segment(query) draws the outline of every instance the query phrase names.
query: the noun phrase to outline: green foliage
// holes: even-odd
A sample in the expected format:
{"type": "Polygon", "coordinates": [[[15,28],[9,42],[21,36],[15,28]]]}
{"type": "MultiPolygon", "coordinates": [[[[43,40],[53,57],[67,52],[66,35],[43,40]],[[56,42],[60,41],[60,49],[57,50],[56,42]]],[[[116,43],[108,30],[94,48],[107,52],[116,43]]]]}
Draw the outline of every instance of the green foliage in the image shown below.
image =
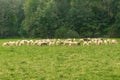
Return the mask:
{"type": "Polygon", "coordinates": [[[0,11],[1,9],[0,14],[0,36],[1,38],[6,37],[14,37],[20,35],[18,33],[19,27],[20,29],[21,21],[23,19],[20,19],[24,17],[19,17],[20,14],[24,14],[23,13],[19,13],[20,9],[21,10],[23,2],[23,0],[0,0],[0,11]]]}
{"type": "Polygon", "coordinates": [[[66,38],[66,34],[68,30],[68,29],[65,28],[65,27],[61,27],[55,31],[55,37],[58,38],[66,38]]]}
{"type": "Polygon", "coordinates": [[[119,19],[120,13],[120,1],[118,0],[114,1],[116,0],[0,0],[0,38],[11,37],[20,37],[18,36],[27,37],[25,36],[30,37],[51,38],[58,37],[64,38],[66,36],[63,36],[59,30],[60,29],[61,30],[61,26],[64,26],[65,31],[67,29],[74,30],[79,37],[120,37],[119,34],[120,36],[120,23],[119,25],[120,17],[119,19]]]}
{"type": "Polygon", "coordinates": [[[76,31],[72,30],[68,30],[65,35],[67,38],[79,38],[79,35],[76,31]]]}

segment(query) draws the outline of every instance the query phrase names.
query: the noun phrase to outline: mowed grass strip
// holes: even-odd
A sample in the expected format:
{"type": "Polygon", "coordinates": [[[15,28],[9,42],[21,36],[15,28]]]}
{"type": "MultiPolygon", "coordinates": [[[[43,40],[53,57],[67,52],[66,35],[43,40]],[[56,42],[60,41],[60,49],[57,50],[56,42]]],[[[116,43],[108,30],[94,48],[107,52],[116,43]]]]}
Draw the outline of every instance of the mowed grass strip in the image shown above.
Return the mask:
{"type": "Polygon", "coordinates": [[[119,43],[117,44],[101,45],[81,46],[83,45],[77,46],[26,46],[16,46],[6,47],[2,47],[2,43],[5,41],[9,41],[9,39],[0,40],[0,80],[120,80],[120,41],[118,38],[119,43]]]}

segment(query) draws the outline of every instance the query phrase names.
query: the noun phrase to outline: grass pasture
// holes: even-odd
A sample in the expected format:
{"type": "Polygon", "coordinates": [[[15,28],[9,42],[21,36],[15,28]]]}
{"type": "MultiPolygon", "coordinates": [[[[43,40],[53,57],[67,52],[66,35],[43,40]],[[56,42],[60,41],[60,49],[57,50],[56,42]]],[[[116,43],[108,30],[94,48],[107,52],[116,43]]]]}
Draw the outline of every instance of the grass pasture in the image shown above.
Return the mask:
{"type": "Polygon", "coordinates": [[[0,80],[120,80],[120,39],[118,39],[118,44],[101,45],[87,46],[42,46],[20,46],[2,47],[2,43],[6,41],[13,40],[18,40],[16,39],[1,39],[0,42],[0,80]]]}

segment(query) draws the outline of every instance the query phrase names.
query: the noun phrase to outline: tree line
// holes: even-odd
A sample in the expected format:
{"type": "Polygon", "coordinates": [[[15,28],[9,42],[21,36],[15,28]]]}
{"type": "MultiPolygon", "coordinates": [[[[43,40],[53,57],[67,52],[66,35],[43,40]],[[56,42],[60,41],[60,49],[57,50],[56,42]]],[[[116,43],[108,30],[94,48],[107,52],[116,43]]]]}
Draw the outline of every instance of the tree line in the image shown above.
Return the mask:
{"type": "Polygon", "coordinates": [[[16,37],[20,37],[39,38],[70,38],[89,37],[120,37],[120,0],[0,0],[0,38],[16,37]]]}

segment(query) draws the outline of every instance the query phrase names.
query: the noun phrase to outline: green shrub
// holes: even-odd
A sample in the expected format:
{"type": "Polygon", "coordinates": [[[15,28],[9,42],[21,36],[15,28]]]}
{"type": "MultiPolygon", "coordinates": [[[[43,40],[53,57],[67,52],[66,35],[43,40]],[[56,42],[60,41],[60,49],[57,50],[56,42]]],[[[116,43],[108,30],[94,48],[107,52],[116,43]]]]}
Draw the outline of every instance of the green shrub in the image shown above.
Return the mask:
{"type": "Polygon", "coordinates": [[[66,36],[65,35],[68,30],[64,27],[61,27],[55,31],[55,37],[58,38],[65,38],[66,36]]]}
{"type": "Polygon", "coordinates": [[[79,36],[78,32],[77,32],[73,30],[68,30],[66,34],[65,33],[66,38],[79,38],[79,36]]]}

